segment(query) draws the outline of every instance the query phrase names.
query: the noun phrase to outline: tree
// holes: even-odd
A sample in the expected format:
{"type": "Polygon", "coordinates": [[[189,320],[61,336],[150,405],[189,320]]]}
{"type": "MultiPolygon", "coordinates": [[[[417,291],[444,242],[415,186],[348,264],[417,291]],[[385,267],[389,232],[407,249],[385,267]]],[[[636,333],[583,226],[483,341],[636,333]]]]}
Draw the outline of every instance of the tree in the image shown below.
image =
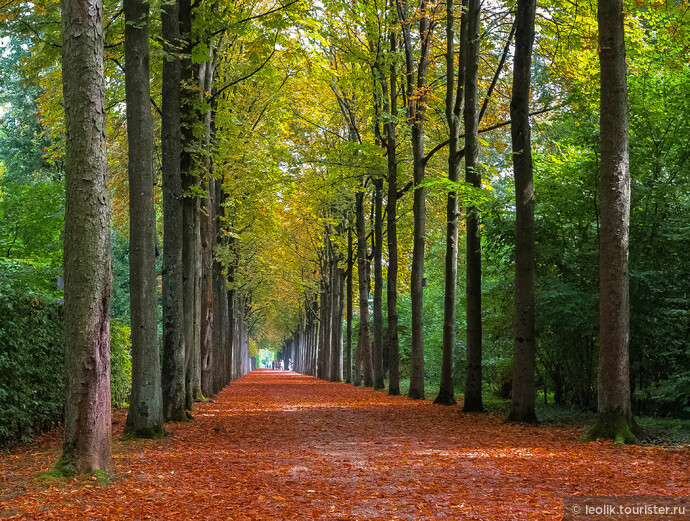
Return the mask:
{"type": "MultiPolygon", "coordinates": [[[[382,84],[388,87],[383,89],[384,111],[390,116],[384,125],[388,180],[386,214],[388,259],[387,282],[387,333],[389,370],[389,395],[400,395],[399,382],[399,348],[397,303],[398,299],[398,259],[397,216],[398,183],[397,171],[398,167],[396,134],[398,113],[398,91],[397,80],[398,70],[396,60],[391,60],[388,73],[389,87],[386,82],[385,75],[382,84]]],[[[397,51],[397,34],[391,26],[388,37],[390,54],[394,56],[397,51]]]]}
{"type": "Polygon", "coordinates": [[[180,109],[181,105],[181,63],[179,57],[180,44],[179,19],[179,5],[176,1],[162,5],[161,16],[165,55],[163,65],[162,110],[162,137],[163,205],[164,232],[162,277],[163,281],[163,403],[165,421],[183,421],[187,419],[185,407],[185,353],[184,320],[182,284],[182,200],[183,196],[180,161],[181,147],[180,109]]]}
{"type": "Polygon", "coordinates": [[[346,383],[352,383],[352,332],[353,310],[353,275],[354,265],[353,254],[354,256],[353,246],[352,223],[348,221],[347,231],[348,237],[347,254],[346,297],[346,329],[344,361],[344,375],[346,383]]]}
{"type": "MultiPolygon", "coordinates": [[[[453,377],[456,317],[457,270],[458,246],[459,209],[457,192],[451,190],[448,194],[447,210],[445,276],[443,343],[443,356],[439,394],[433,403],[447,405],[455,405],[453,377]]],[[[447,0],[446,9],[446,72],[447,70],[445,107],[449,131],[448,154],[448,180],[456,184],[459,180],[460,157],[459,152],[460,116],[464,104],[467,43],[467,16],[463,15],[461,20],[460,43],[456,91],[454,76],[455,19],[452,0],[447,0]]]]}
{"type": "Polygon", "coordinates": [[[40,111],[36,100],[42,95],[42,89],[32,83],[18,66],[24,60],[30,57],[30,52],[25,48],[31,41],[27,38],[20,38],[18,34],[14,36],[2,45],[4,51],[0,53],[0,75],[2,82],[0,102],[5,108],[0,122],[0,161],[6,166],[2,181],[25,183],[48,180],[62,177],[62,169],[55,164],[49,165],[44,153],[52,144],[50,139],[44,132],[36,114],[40,111]]]}
{"type": "Polygon", "coordinates": [[[374,279],[374,297],[373,301],[374,313],[373,321],[374,329],[373,364],[373,371],[374,379],[373,386],[375,390],[384,390],[383,338],[384,334],[382,306],[383,294],[383,277],[382,264],[383,242],[383,179],[379,178],[372,179],[374,187],[374,224],[373,235],[374,279]]]}
{"type": "Polygon", "coordinates": [[[65,355],[66,393],[62,463],[77,474],[100,470],[107,473],[112,472],[110,382],[110,302],[112,279],[110,260],[110,219],[106,170],[107,160],[105,141],[105,101],[103,7],[101,0],[93,0],[85,10],[83,3],[76,0],[65,0],[62,4],[63,93],[65,105],[66,155],[65,173],[66,183],[66,206],[64,260],[65,330],[66,344],[65,355]]]}
{"type": "Polygon", "coordinates": [[[534,374],[535,370],[535,319],[534,286],[535,253],[534,236],[534,192],[529,117],[532,53],[535,29],[536,0],[518,0],[516,19],[516,35],[511,106],[511,127],[516,203],[515,246],[515,320],[514,353],[511,405],[508,421],[536,423],[534,374]]]}
{"type": "Polygon", "coordinates": [[[183,195],[182,208],[182,285],[184,318],[185,352],[185,384],[186,408],[191,411],[196,401],[201,399],[200,357],[201,271],[200,202],[198,195],[200,180],[196,170],[197,155],[192,150],[200,146],[195,137],[195,130],[199,123],[199,114],[195,106],[198,96],[198,74],[192,62],[192,56],[196,35],[192,33],[193,13],[191,0],[179,0],[179,22],[182,59],[181,68],[181,134],[182,144],[180,162],[183,195]]]}
{"type": "Polygon", "coordinates": [[[135,436],[144,437],[162,436],[163,432],[163,412],[157,326],[157,282],[155,261],[156,257],[156,218],[154,201],[153,150],[153,120],[151,110],[149,78],[149,42],[148,21],[149,5],[146,0],[125,0],[125,72],[129,158],[128,170],[129,174],[130,234],[130,304],[132,329],[132,388],[126,430],[135,436]]]}
{"type": "MultiPolygon", "coordinates": [[[[481,251],[480,218],[479,210],[475,205],[466,209],[466,305],[467,337],[466,341],[467,369],[463,408],[464,412],[478,412],[483,410],[482,393],[482,326],[481,301],[481,251]]],[[[465,129],[465,181],[476,188],[481,188],[481,177],[478,159],[478,130],[477,97],[478,69],[480,38],[480,5],[478,0],[468,0],[467,16],[468,20],[468,43],[466,61],[466,77],[464,117],[465,129]]]]}
{"type": "MultiPolygon", "coordinates": [[[[362,182],[356,196],[356,206],[355,210],[356,218],[357,257],[359,288],[359,327],[357,347],[357,356],[362,362],[363,386],[368,387],[373,387],[373,366],[369,317],[369,270],[367,254],[367,247],[364,206],[365,186],[362,182]]],[[[357,378],[359,373],[358,368],[355,372],[355,386],[359,383],[357,378]]]]}
{"type": "Polygon", "coordinates": [[[412,304],[412,342],[410,387],[407,396],[412,399],[424,399],[424,350],[423,303],[424,257],[426,234],[425,222],[426,216],[426,198],[424,184],[425,169],[424,128],[428,95],[428,77],[432,34],[435,23],[433,17],[438,4],[427,0],[422,0],[416,14],[419,21],[419,57],[416,68],[414,61],[413,38],[411,28],[412,21],[407,0],[398,0],[398,9],[405,59],[407,114],[411,131],[411,141],[413,157],[414,202],[413,206],[414,222],[412,264],[410,287],[412,304]]]}
{"type": "Polygon", "coordinates": [[[617,443],[632,443],[637,441],[630,428],[634,427],[631,406],[629,372],[629,267],[630,179],[628,121],[628,105],[623,4],[621,0],[598,0],[599,57],[601,70],[600,89],[600,183],[601,217],[599,275],[600,325],[600,339],[598,389],[598,420],[587,436],[593,438],[602,437],[615,439],[617,443]]]}

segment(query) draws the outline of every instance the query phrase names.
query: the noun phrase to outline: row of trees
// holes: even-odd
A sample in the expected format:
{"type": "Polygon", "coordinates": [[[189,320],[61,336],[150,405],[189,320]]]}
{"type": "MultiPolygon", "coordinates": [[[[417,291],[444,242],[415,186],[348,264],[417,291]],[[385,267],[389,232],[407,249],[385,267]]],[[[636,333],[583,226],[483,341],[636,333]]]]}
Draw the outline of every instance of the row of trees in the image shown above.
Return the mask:
{"type": "MultiPolygon", "coordinates": [[[[405,0],[376,11],[367,10],[365,4],[352,6],[364,40],[371,70],[373,142],[384,148],[388,159],[387,173],[380,177],[366,173],[361,175],[354,205],[359,286],[359,327],[353,379],[356,386],[363,371],[363,385],[383,389],[382,254],[382,189],[384,177],[388,180],[389,263],[388,300],[394,307],[397,291],[396,202],[398,198],[396,148],[398,101],[397,82],[404,77],[404,100],[412,158],[414,226],[410,284],[411,304],[411,366],[409,398],[424,398],[424,355],[423,300],[426,221],[425,168],[432,155],[448,146],[447,174],[448,186],[442,376],[436,403],[454,404],[453,364],[455,343],[458,236],[458,177],[460,159],[464,158],[466,185],[482,189],[478,150],[479,124],[499,78],[512,40],[515,35],[510,115],[515,186],[515,317],[512,403],[508,420],[535,422],[535,323],[534,280],[535,254],[533,169],[530,133],[531,78],[536,2],[518,2],[515,19],[481,109],[478,98],[480,27],[480,3],[469,0],[463,3],[460,18],[459,52],[455,52],[456,8],[451,1],[445,1],[446,93],[444,101],[448,138],[429,153],[424,147],[425,119],[428,107],[430,55],[442,3],[422,1],[412,10],[405,0]],[[363,199],[367,182],[373,185],[371,257],[368,252],[363,199]],[[370,341],[369,310],[370,263],[374,268],[374,344],[370,341]],[[402,71],[398,71],[395,54],[400,41],[404,56],[402,71]],[[464,147],[460,148],[461,113],[464,125],[464,147]]],[[[627,101],[623,9],[621,3],[602,3],[599,8],[602,85],[601,93],[602,143],[601,313],[599,421],[592,434],[632,441],[628,365],[628,257],[629,190],[627,101]]],[[[297,368],[333,380],[340,380],[338,328],[332,325],[341,321],[343,292],[338,290],[340,282],[353,268],[352,255],[345,269],[335,273],[329,228],[324,232],[328,262],[322,266],[321,315],[316,319],[314,306],[304,305],[314,316],[304,322],[284,347],[298,359],[297,368]]],[[[479,205],[470,203],[466,207],[466,380],[463,411],[483,411],[482,397],[481,238],[479,205]]],[[[348,141],[363,144],[352,98],[336,81],[332,88],[340,108],[348,141]]],[[[398,394],[396,314],[389,309],[390,394],[398,394]]],[[[349,333],[346,353],[348,381],[351,356],[349,333]]]]}
{"type": "MultiPolygon", "coordinates": [[[[111,57],[124,74],[128,146],[129,287],[132,340],[132,385],[126,431],[133,436],[155,437],[164,434],[163,422],[187,420],[195,402],[211,395],[250,369],[248,330],[251,326],[251,291],[238,292],[232,284],[239,262],[224,205],[223,176],[214,175],[214,158],[209,149],[215,127],[213,105],[212,82],[216,62],[212,59],[192,60],[192,51],[200,34],[192,34],[192,9],[189,3],[163,6],[161,17],[164,48],[160,118],[162,126],[163,243],[162,290],[163,335],[161,359],[158,338],[157,226],[154,122],[151,89],[149,19],[150,8],[147,2],[127,2],[111,21],[124,14],[124,67],[111,57]]],[[[64,443],[62,464],[72,471],[111,470],[110,371],[110,322],[112,285],[110,215],[106,136],[106,100],[113,94],[106,92],[107,25],[103,21],[103,4],[85,12],[76,1],[62,5],[61,60],[65,137],[64,317],[66,326],[64,443]]],[[[20,39],[27,5],[10,3],[8,18],[20,39]]],[[[43,31],[38,37],[39,45],[54,35],[43,31]]],[[[195,14],[209,7],[195,6],[195,14]]],[[[51,16],[39,7],[39,15],[51,16]]],[[[217,44],[224,36],[214,34],[217,44]]]]}
{"type": "MultiPolygon", "coordinates": [[[[511,361],[511,420],[535,422],[535,369],[543,386],[571,394],[579,349],[559,351],[559,344],[574,338],[599,356],[601,422],[592,433],[631,441],[630,383],[628,376],[627,231],[630,206],[622,5],[601,5],[598,33],[593,20],[555,2],[543,7],[548,15],[535,27],[535,2],[482,10],[478,2],[329,2],[319,5],[253,3],[229,5],[181,0],[161,6],[160,15],[144,2],[107,3],[89,16],[70,4],[64,5],[62,44],[57,46],[50,12],[39,1],[27,25],[25,4],[10,2],[4,15],[16,39],[32,45],[22,70],[43,88],[37,113],[45,130],[43,154],[55,167],[61,160],[62,108],[53,95],[60,47],[64,96],[66,207],[64,274],[69,346],[65,455],[81,470],[109,467],[107,361],[110,278],[108,194],[112,194],[112,222],[119,235],[128,236],[133,372],[128,428],[135,435],[161,435],[164,421],[185,420],[196,402],[250,369],[250,345],[283,351],[299,371],[329,379],[344,380],[400,394],[400,379],[409,375],[409,398],[424,398],[425,376],[439,371],[438,403],[454,404],[456,380],[464,381],[464,410],[483,411],[487,361],[497,350],[487,336],[512,340],[500,352],[511,361]],[[560,216],[569,206],[558,203],[559,190],[593,170],[601,181],[601,198],[588,180],[595,222],[560,216]],[[575,295],[558,289],[586,286],[587,301],[599,281],[601,326],[572,336],[580,311],[549,319],[575,295]],[[580,275],[574,262],[558,257],[571,247],[559,243],[568,225],[581,257],[601,246],[601,277],[580,275]],[[591,39],[597,33],[601,51],[601,146],[591,138],[597,127],[591,39]],[[578,169],[567,173],[563,137],[585,140],[578,169]],[[535,215],[534,161],[542,172],[560,168],[555,189],[544,175],[535,180],[548,196],[535,215]],[[157,311],[159,288],[162,292],[162,358],[157,311]],[[577,45],[562,37],[564,26],[577,33],[577,45]],[[588,122],[580,137],[569,119],[588,122]],[[511,154],[500,130],[511,126],[511,154]],[[161,276],[155,263],[163,230],[161,276]],[[91,44],[70,50],[83,33],[91,44]],[[535,147],[530,121],[540,123],[535,147]]],[[[635,67],[643,67],[650,36],[683,39],[683,32],[661,30],[684,8],[642,6],[626,28],[636,44],[635,67]]],[[[646,372],[646,387],[670,374],[646,372]]],[[[683,340],[670,356],[682,358],[683,340]]],[[[668,169],[659,166],[659,181],[668,169]]]]}

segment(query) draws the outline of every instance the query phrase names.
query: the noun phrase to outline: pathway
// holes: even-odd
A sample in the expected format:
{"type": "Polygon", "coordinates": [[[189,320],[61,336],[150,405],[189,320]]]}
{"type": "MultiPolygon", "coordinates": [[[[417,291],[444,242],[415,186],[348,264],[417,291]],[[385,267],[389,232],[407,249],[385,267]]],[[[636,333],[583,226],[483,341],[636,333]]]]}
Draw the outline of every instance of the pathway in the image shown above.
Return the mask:
{"type": "Polygon", "coordinates": [[[88,481],[48,484],[29,479],[40,470],[47,470],[59,454],[59,433],[51,433],[9,455],[0,455],[0,519],[196,520],[329,519],[367,520],[468,519],[562,519],[564,495],[690,496],[690,451],[648,447],[616,447],[607,442],[579,443],[577,429],[507,425],[498,416],[461,414],[459,407],[444,407],[339,383],[330,383],[289,372],[259,370],[227,386],[212,402],[197,405],[194,422],[166,424],[171,435],[163,440],[121,440],[122,412],[115,427],[114,460],[118,475],[110,486],[88,481]]]}

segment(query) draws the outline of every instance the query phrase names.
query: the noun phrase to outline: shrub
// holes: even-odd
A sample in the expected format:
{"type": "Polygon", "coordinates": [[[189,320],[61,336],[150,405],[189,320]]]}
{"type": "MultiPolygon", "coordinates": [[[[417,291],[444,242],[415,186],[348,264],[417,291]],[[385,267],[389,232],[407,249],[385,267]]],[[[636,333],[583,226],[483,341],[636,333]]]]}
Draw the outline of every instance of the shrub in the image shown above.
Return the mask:
{"type": "Polygon", "coordinates": [[[29,293],[2,285],[0,289],[0,412],[0,446],[7,446],[15,442],[30,440],[35,433],[45,430],[60,422],[63,414],[63,324],[57,299],[46,295],[29,293]]]}
{"type": "Polygon", "coordinates": [[[111,372],[111,402],[113,407],[123,407],[128,405],[131,386],[131,332],[130,327],[123,323],[115,320],[111,320],[110,330],[111,372]]]}
{"type": "MultiPolygon", "coordinates": [[[[31,440],[33,436],[62,422],[64,411],[64,324],[58,299],[52,295],[30,292],[25,285],[12,278],[15,284],[9,284],[7,280],[0,280],[0,448],[31,440]]],[[[113,407],[127,406],[131,385],[130,328],[121,322],[111,321],[111,398],[113,407]]]]}

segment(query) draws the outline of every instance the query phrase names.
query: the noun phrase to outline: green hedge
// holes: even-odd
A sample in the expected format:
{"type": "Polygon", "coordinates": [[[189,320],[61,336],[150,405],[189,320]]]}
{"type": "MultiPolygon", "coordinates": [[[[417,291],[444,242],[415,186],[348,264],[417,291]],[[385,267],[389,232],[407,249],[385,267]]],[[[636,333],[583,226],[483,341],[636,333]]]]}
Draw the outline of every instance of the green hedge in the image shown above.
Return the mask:
{"type": "Polygon", "coordinates": [[[128,406],[129,398],[131,387],[131,332],[130,327],[123,323],[115,320],[111,320],[110,330],[111,370],[111,401],[113,407],[123,407],[128,406]]]}
{"type": "Polygon", "coordinates": [[[15,442],[30,440],[35,433],[45,430],[60,422],[63,414],[63,324],[56,297],[27,294],[4,287],[0,293],[0,446],[6,446],[15,442]]]}
{"type": "MultiPolygon", "coordinates": [[[[0,285],[0,448],[20,442],[29,441],[36,434],[46,430],[61,422],[63,417],[63,366],[63,322],[57,298],[53,296],[27,293],[16,288],[0,285]]],[[[113,407],[127,406],[131,386],[130,329],[127,325],[115,321],[111,322],[111,393],[113,407]]]]}

